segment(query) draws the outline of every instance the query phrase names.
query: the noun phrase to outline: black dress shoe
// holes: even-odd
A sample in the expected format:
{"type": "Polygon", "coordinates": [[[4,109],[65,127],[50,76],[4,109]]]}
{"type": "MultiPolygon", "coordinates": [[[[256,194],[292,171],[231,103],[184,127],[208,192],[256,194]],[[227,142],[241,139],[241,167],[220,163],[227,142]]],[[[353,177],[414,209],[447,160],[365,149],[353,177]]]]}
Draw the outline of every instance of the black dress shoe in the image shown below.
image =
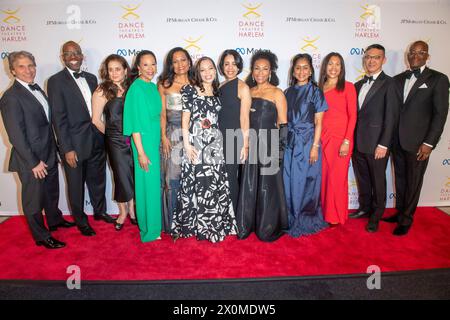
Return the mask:
{"type": "Polygon", "coordinates": [[[369,212],[363,211],[364,210],[359,210],[353,213],[349,214],[349,218],[362,218],[369,217],[369,212]]]}
{"type": "Polygon", "coordinates": [[[410,226],[405,226],[399,225],[394,229],[393,234],[393,235],[397,236],[401,236],[405,235],[409,232],[410,226]]]}
{"type": "Polygon", "coordinates": [[[82,226],[78,226],[78,228],[80,231],[82,235],[87,236],[92,236],[96,235],[95,231],[89,225],[86,225],[82,226]]]}
{"type": "Polygon", "coordinates": [[[378,222],[370,221],[369,222],[366,226],[366,231],[370,233],[374,233],[378,231],[379,224],[378,222]]]}
{"type": "Polygon", "coordinates": [[[56,238],[50,237],[48,239],[39,241],[36,241],[36,245],[39,246],[43,246],[48,249],[57,249],[65,247],[66,245],[65,243],[55,239],[56,238]]]}
{"type": "Polygon", "coordinates": [[[395,215],[394,215],[390,217],[386,218],[382,218],[381,220],[385,222],[392,223],[398,223],[399,217],[397,214],[395,215]]]}
{"type": "Polygon", "coordinates": [[[101,214],[94,214],[94,220],[102,220],[108,223],[114,223],[115,221],[115,219],[109,215],[105,213],[101,214]]]}
{"type": "Polygon", "coordinates": [[[59,228],[68,228],[76,226],[77,225],[73,222],[70,222],[63,219],[63,221],[53,226],[49,226],[49,230],[52,231],[56,231],[58,227],[59,228]]]}

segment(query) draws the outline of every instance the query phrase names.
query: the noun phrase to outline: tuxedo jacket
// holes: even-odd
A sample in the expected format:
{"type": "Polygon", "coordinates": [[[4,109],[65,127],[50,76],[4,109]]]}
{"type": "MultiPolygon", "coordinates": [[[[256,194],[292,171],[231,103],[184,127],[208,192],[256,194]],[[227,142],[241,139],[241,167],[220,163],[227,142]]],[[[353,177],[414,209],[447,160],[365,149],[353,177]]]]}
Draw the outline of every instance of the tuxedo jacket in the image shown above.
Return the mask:
{"type": "MultiPolygon", "coordinates": [[[[13,85],[6,91],[0,101],[0,107],[3,120],[12,148],[9,164],[9,171],[18,172],[30,171],[42,161],[51,167],[57,163],[55,138],[51,123],[47,118],[43,107],[37,98],[27,89],[17,81],[14,81],[13,85]]],[[[51,120],[51,107],[49,107],[49,117],[51,120]]],[[[45,93],[41,91],[45,98],[47,99],[45,93]]]]}
{"type": "Polygon", "coordinates": [[[407,77],[407,72],[404,72],[394,77],[401,93],[401,105],[398,136],[401,147],[405,150],[411,152],[416,153],[423,142],[427,143],[435,147],[437,144],[443,131],[447,116],[449,105],[449,80],[447,76],[437,71],[427,68],[426,67],[414,84],[405,100],[404,99],[404,88],[407,77]]]}
{"type": "MultiPolygon", "coordinates": [[[[392,144],[394,134],[397,127],[400,104],[400,96],[398,88],[393,79],[382,71],[372,85],[366,96],[362,106],[358,106],[358,113],[355,131],[355,147],[360,153],[373,154],[377,146],[380,145],[390,148],[392,144]]],[[[358,96],[365,80],[359,80],[355,85],[358,96]]]]}
{"type": "MultiPolygon", "coordinates": [[[[80,161],[88,159],[91,155],[94,142],[94,136],[98,131],[92,123],[89,111],[81,91],[72,76],[66,68],[49,78],[47,88],[48,89],[49,101],[53,111],[53,115],[52,120],[62,158],[64,159],[64,154],[70,151],[76,151],[77,156],[80,161]]],[[[92,94],[97,87],[97,77],[91,73],[83,72],[92,94]]]]}

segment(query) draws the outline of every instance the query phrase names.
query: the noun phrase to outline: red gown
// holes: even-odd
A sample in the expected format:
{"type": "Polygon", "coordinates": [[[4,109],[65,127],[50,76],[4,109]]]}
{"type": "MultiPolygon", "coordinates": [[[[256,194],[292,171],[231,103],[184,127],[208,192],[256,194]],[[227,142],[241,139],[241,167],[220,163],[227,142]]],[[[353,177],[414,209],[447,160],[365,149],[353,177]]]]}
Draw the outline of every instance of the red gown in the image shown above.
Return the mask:
{"type": "Polygon", "coordinates": [[[335,224],[344,224],[348,218],[348,176],[349,164],[353,147],[353,135],[357,117],[357,97],[355,88],[353,84],[349,82],[345,82],[345,87],[344,91],[338,92],[335,88],[325,92],[325,97],[329,107],[328,111],[324,113],[321,139],[323,148],[321,198],[322,207],[325,219],[328,223],[335,224]],[[340,147],[344,139],[350,140],[349,153],[346,157],[340,157],[339,154],[340,147]]]}

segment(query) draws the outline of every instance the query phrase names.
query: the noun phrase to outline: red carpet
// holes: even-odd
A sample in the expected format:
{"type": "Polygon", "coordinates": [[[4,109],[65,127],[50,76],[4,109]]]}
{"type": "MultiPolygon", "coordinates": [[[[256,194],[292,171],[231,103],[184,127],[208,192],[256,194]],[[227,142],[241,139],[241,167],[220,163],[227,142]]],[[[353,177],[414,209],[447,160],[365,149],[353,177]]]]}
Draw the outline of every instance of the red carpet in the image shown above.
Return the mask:
{"type": "Polygon", "coordinates": [[[128,220],[122,232],[116,232],[112,225],[91,220],[91,224],[98,234],[93,237],[82,237],[76,228],[58,230],[54,235],[57,239],[67,242],[67,248],[56,250],[50,250],[35,246],[23,217],[13,217],[0,225],[0,279],[64,280],[69,276],[66,272],[67,266],[76,265],[80,267],[82,280],[149,280],[194,279],[251,278],[347,274],[365,273],[369,265],[378,265],[383,272],[439,268],[450,268],[450,217],[436,208],[419,208],[416,214],[416,220],[409,234],[405,237],[393,237],[392,232],[394,225],[382,222],[378,233],[370,234],[364,230],[366,219],[350,220],[346,225],[326,230],[316,235],[294,239],[286,235],[274,243],[265,243],[258,241],[254,235],[245,240],[238,240],[234,237],[227,238],[224,242],[217,244],[191,239],[180,239],[174,244],[169,236],[164,235],[162,240],[144,244],[140,242],[138,231],[128,220]]]}

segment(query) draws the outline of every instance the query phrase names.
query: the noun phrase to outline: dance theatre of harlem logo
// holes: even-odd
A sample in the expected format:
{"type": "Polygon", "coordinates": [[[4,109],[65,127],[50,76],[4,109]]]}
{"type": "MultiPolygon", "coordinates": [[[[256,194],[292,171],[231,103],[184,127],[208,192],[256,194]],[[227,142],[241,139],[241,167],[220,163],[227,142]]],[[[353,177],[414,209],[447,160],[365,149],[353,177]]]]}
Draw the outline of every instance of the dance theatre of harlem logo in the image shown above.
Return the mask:
{"type": "Polygon", "coordinates": [[[145,39],[145,29],[144,22],[140,18],[138,11],[140,4],[137,5],[127,5],[125,6],[121,5],[120,7],[122,10],[122,14],[120,18],[120,22],[118,24],[118,31],[119,39],[145,39]]]}
{"type": "Polygon", "coordinates": [[[26,32],[26,28],[21,19],[19,15],[20,8],[14,9],[5,8],[0,10],[1,12],[0,33],[0,37],[3,43],[18,42],[23,42],[27,40],[26,32]]]}
{"type": "Polygon", "coordinates": [[[303,52],[310,54],[313,60],[313,67],[316,69],[320,69],[322,58],[318,45],[318,41],[320,37],[311,37],[307,36],[303,38],[302,37],[302,42],[300,45],[300,51],[303,52]]]}
{"type": "Polygon", "coordinates": [[[241,38],[264,38],[264,21],[260,12],[258,11],[263,4],[261,3],[256,4],[248,3],[243,3],[242,5],[245,9],[244,14],[243,12],[242,17],[238,22],[238,36],[241,38]]]}
{"type": "Polygon", "coordinates": [[[450,177],[446,177],[446,179],[444,182],[442,187],[441,188],[440,197],[440,201],[449,201],[450,199],[450,177]]]}
{"type": "Polygon", "coordinates": [[[379,38],[380,31],[381,27],[381,11],[379,6],[375,5],[366,5],[359,7],[364,11],[360,15],[355,23],[355,38],[366,38],[375,39],[379,38]]]}
{"type": "Polygon", "coordinates": [[[188,51],[193,61],[195,61],[204,56],[205,55],[201,53],[202,49],[200,46],[200,41],[203,37],[203,35],[201,36],[194,37],[190,36],[186,38],[182,38],[185,44],[184,49],[188,51]]]}

